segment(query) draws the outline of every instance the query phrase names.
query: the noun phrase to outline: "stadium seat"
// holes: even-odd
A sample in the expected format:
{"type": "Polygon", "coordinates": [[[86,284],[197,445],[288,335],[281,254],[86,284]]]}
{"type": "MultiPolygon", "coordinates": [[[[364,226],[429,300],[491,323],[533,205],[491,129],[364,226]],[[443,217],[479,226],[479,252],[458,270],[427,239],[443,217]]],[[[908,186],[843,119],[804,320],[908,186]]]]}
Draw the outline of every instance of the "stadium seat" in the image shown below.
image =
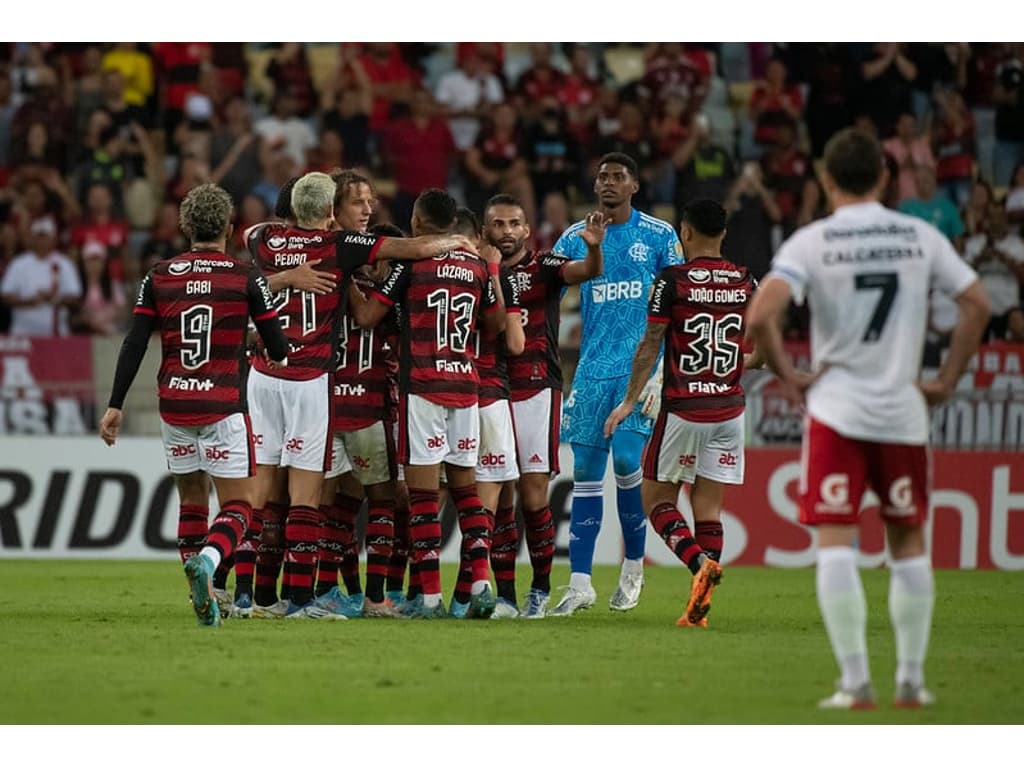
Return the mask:
{"type": "Polygon", "coordinates": [[[628,83],[642,78],[644,73],[644,64],[643,53],[641,49],[623,46],[607,48],[604,53],[605,64],[620,85],[628,83]]]}
{"type": "Polygon", "coordinates": [[[340,54],[338,43],[308,43],[306,47],[306,53],[309,63],[310,71],[313,83],[318,92],[335,77],[337,70],[340,54]]]}

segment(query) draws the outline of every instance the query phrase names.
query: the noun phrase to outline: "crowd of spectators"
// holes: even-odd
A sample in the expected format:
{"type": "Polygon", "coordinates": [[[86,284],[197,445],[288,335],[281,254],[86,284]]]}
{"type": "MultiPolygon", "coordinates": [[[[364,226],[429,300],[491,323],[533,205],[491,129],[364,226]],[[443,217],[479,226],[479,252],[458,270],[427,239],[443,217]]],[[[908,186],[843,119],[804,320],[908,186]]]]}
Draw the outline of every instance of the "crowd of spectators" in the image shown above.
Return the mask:
{"type": "MultiPolygon", "coordinates": [[[[379,198],[375,218],[407,228],[412,200],[424,187],[445,187],[477,211],[495,192],[509,192],[524,201],[536,247],[547,248],[592,200],[595,159],[612,150],[633,155],[643,171],[637,206],[676,223],[682,204],[702,195],[722,199],[730,213],[725,253],[762,277],[776,248],[794,229],[827,213],[818,174],[823,147],[835,130],[855,124],[883,141],[892,176],[884,203],[935,223],[980,272],[993,302],[993,322],[987,337],[1024,341],[1020,286],[1024,275],[1024,246],[1018,230],[1024,218],[1024,44],[987,43],[513,44],[20,43],[0,45],[0,334],[116,334],[124,329],[133,288],[152,263],[183,248],[176,206],[192,186],[210,180],[226,188],[236,202],[236,232],[271,215],[278,190],[290,177],[309,170],[357,167],[375,179],[379,198]]],[[[936,303],[931,338],[941,344],[956,308],[936,303]]],[[[793,311],[789,334],[799,339],[806,331],[806,317],[793,311]]]]}

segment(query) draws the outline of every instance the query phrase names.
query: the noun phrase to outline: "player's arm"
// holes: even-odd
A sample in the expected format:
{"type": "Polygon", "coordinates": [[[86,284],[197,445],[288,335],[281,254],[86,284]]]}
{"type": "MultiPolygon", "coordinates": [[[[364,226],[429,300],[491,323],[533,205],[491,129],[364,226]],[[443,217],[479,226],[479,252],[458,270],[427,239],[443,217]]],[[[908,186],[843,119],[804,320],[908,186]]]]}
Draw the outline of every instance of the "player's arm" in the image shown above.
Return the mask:
{"type": "Polygon", "coordinates": [[[601,275],[603,271],[603,256],[602,245],[607,227],[612,218],[599,212],[590,212],[585,219],[585,226],[578,236],[584,241],[587,249],[585,259],[570,261],[563,267],[562,274],[563,279],[567,285],[577,284],[601,275]]]}
{"type": "Polygon", "coordinates": [[[630,380],[624,398],[608,417],[604,426],[605,437],[611,437],[618,425],[632,413],[651,376],[654,367],[659,355],[668,325],[668,321],[652,317],[648,321],[645,334],[634,355],[630,380]]]}
{"type": "Polygon", "coordinates": [[[455,250],[460,250],[477,255],[477,250],[473,243],[463,235],[453,234],[442,234],[440,235],[427,235],[410,238],[382,238],[374,254],[374,259],[420,260],[434,257],[455,250]]]}
{"type": "Polygon", "coordinates": [[[499,276],[499,265],[488,263],[488,268],[490,276],[485,284],[481,296],[481,314],[480,321],[483,331],[489,335],[496,335],[502,332],[506,327],[508,316],[504,302],[499,291],[494,288],[499,276]]]}
{"type": "Polygon", "coordinates": [[[366,329],[373,329],[383,320],[394,305],[405,293],[411,272],[407,263],[393,261],[389,274],[380,285],[355,275],[348,289],[348,310],[359,326],[366,329]]]}
{"type": "Polygon", "coordinates": [[[784,279],[770,274],[761,284],[749,307],[746,320],[749,335],[768,366],[779,379],[784,395],[793,402],[802,403],[805,391],[814,380],[810,375],[797,369],[785,349],[782,332],[784,315],[792,296],[790,284],[784,279]]]}
{"type": "Polygon", "coordinates": [[[502,291],[506,310],[505,337],[506,349],[509,355],[516,356],[522,354],[525,349],[525,331],[523,326],[518,283],[510,270],[504,269],[500,275],[502,291]]]}
{"type": "Polygon", "coordinates": [[[959,312],[958,321],[952,332],[949,351],[935,379],[918,384],[929,405],[937,405],[949,400],[960,378],[977,349],[990,317],[990,308],[988,299],[980,282],[976,280],[955,297],[959,312]]]}
{"type": "Polygon", "coordinates": [[[332,273],[314,269],[323,260],[317,259],[305,263],[296,267],[270,275],[267,279],[271,292],[276,293],[286,288],[320,295],[325,295],[334,291],[337,286],[336,278],[332,273]]]}
{"type": "Polygon", "coordinates": [[[273,299],[268,280],[254,267],[250,272],[247,289],[249,314],[262,341],[269,360],[279,367],[287,366],[288,343],[281,327],[277,312],[273,305],[273,299]]]}
{"type": "Polygon", "coordinates": [[[152,288],[152,271],[143,280],[134,310],[132,325],[122,344],[117,361],[112,389],[107,408],[100,422],[99,428],[100,436],[108,446],[114,445],[122,423],[122,410],[124,401],[142,362],[151,336],[156,327],[157,314],[155,300],[152,288]]]}

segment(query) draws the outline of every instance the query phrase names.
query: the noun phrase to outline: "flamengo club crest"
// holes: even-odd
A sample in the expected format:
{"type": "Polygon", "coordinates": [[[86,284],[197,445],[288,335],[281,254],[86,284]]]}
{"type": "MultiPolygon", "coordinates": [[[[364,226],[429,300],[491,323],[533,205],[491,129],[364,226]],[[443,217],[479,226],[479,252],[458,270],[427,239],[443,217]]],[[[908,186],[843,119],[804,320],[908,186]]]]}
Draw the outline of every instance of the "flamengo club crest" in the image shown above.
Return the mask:
{"type": "Polygon", "coordinates": [[[646,262],[649,250],[648,246],[641,242],[634,242],[627,251],[634,261],[641,262],[646,262]]]}

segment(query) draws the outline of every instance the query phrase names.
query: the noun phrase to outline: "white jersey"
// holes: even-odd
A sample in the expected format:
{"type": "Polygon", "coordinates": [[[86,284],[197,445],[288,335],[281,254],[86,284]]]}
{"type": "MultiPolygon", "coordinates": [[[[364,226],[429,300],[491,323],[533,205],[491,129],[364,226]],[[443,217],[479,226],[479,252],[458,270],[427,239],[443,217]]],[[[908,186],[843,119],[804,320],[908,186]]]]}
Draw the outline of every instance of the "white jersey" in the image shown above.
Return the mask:
{"type": "Polygon", "coordinates": [[[813,370],[826,370],[808,392],[807,408],[811,416],[847,437],[878,442],[916,444],[927,443],[928,421],[926,402],[916,386],[920,368],[932,287],[956,297],[978,278],[957,254],[945,236],[930,224],[871,202],[843,206],[832,215],[800,229],[782,245],[773,260],[770,276],[786,280],[797,303],[808,302],[811,318],[811,353],[813,370]]]}

